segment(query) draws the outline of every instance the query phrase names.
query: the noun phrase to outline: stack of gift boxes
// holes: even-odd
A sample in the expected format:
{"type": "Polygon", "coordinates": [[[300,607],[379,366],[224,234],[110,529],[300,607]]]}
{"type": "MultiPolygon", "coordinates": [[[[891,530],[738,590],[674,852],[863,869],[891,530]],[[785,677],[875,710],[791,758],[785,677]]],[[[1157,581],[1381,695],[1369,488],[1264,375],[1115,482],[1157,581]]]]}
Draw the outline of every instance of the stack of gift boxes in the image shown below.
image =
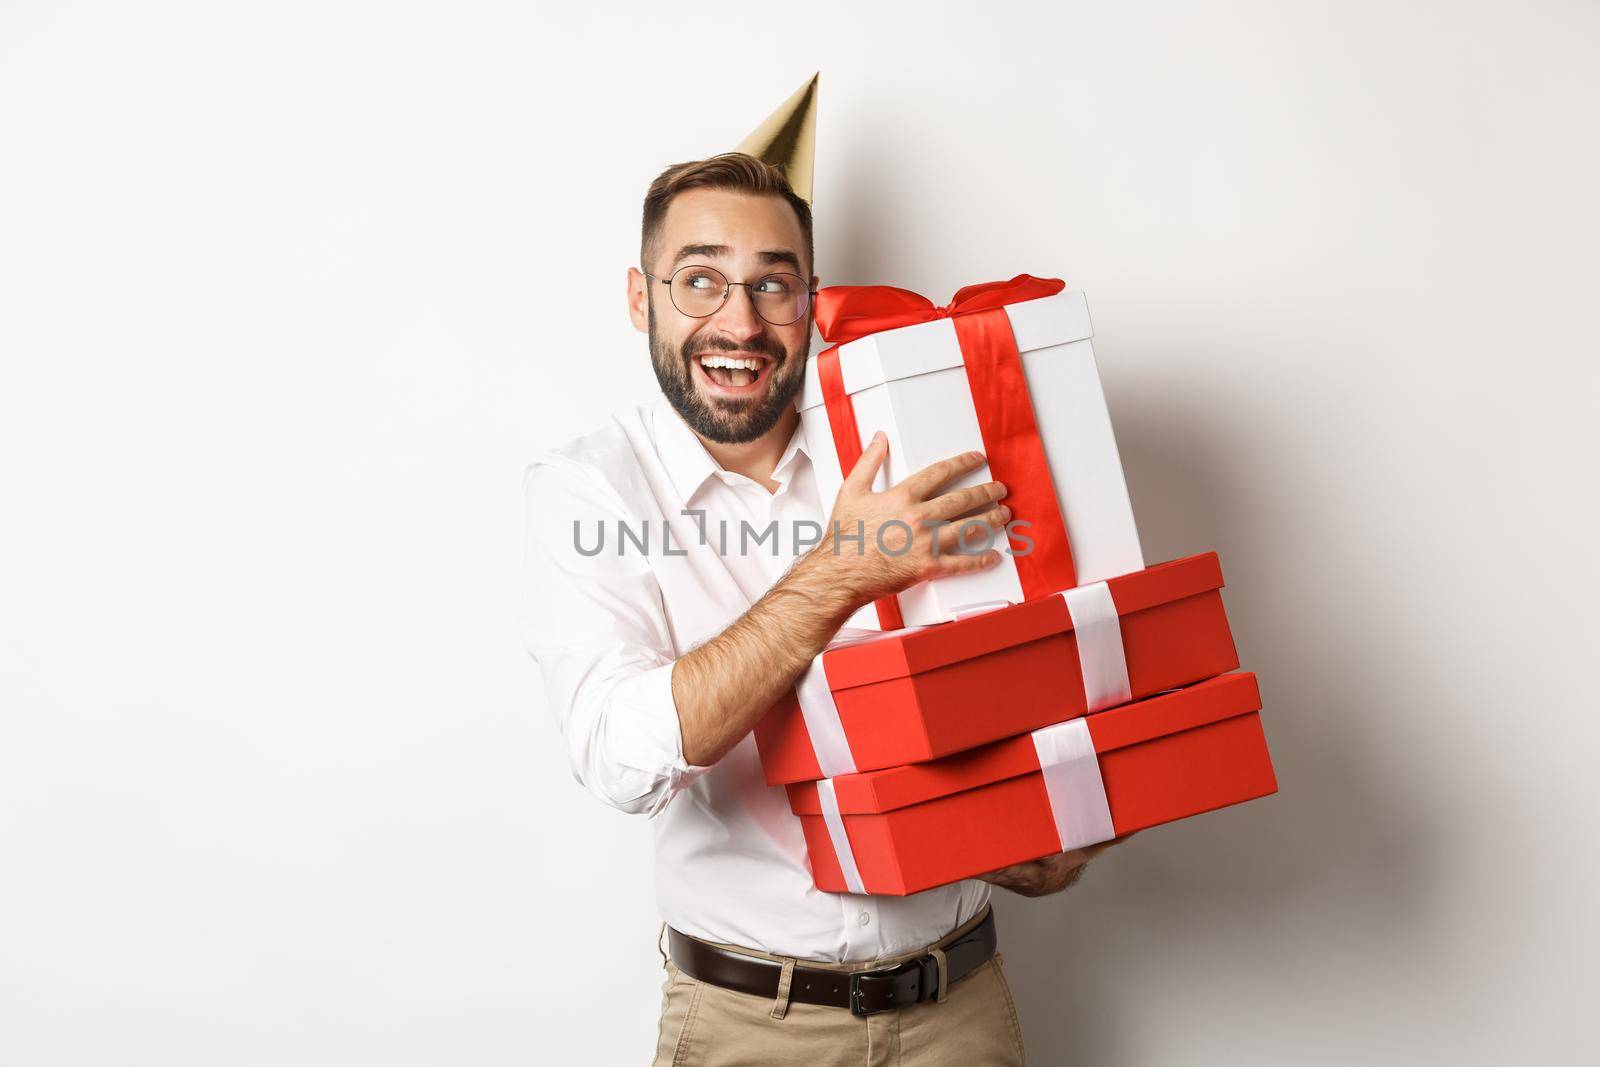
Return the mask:
{"type": "Polygon", "coordinates": [[[800,404],[803,431],[824,501],[831,501],[866,443],[881,430],[891,446],[879,489],[950,455],[980,450],[988,464],[952,486],[999,480],[1014,518],[996,567],[928,581],[862,610],[755,730],[766,781],[787,788],[791,808],[803,825],[815,883],[824,891],[904,895],[1273,793],[1276,785],[1260,721],[1257,681],[1240,666],[1221,598],[1222,572],[1214,552],[1145,566],[1093,352],[1086,301],[1059,281],[1022,275],[1008,282],[967,287],[944,309],[904,290],[876,286],[824,289],[816,306],[819,331],[834,345],[810,360],[800,404]]]}

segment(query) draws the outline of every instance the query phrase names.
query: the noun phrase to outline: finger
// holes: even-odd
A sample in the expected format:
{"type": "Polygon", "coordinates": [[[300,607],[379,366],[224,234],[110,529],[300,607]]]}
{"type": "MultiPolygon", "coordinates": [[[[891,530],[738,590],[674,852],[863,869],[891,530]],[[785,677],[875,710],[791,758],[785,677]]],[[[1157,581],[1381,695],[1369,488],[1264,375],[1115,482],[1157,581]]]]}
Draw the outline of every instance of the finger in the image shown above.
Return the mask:
{"type": "Polygon", "coordinates": [[[907,478],[902,484],[917,501],[926,500],[940,488],[956,478],[982,467],[986,461],[981,453],[973,451],[933,463],[907,478]]]}
{"type": "Polygon", "coordinates": [[[887,436],[881,431],[877,431],[864,450],[843,483],[843,488],[858,494],[870,493],[873,482],[887,455],[888,447],[887,436]]]}
{"type": "Polygon", "coordinates": [[[1043,860],[1033,860],[1011,865],[1006,867],[987,872],[977,877],[986,880],[996,879],[1012,880],[1034,871],[1043,865],[1043,860]]]}
{"type": "Polygon", "coordinates": [[[1003,529],[1010,521],[1012,514],[1011,509],[1004,504],[976,516],[976,520],[984,523],[992,530],[998,531],[1003,529]]]}
{"type": "Polygon", "coordinates": [[[976,486],[954,490],[929,500],[925,508],[930,518],[953,519],[1002,499],[1009,492],[1004,485],[996,481],[990,481],[976,486]]]}
{"type": "Polygon", "coordinates": [[[1000,559],[1000,553],[996,550],[990,550],[986,552],[972,555],[952,554],[939,556],[934,560],[933,577],[945,576],[979,571],[996,565],[1000,559]]]}
{"type": "Polygon", "coordinates": [[[973,551],[981,547],[985,549],[993,546],[993,532],[1004,527],[1010,521],[1011,513],[1009,507],[1003,505],[981,515],[942,525],[938,530],[937,537],[940,554],[973,551]]]}

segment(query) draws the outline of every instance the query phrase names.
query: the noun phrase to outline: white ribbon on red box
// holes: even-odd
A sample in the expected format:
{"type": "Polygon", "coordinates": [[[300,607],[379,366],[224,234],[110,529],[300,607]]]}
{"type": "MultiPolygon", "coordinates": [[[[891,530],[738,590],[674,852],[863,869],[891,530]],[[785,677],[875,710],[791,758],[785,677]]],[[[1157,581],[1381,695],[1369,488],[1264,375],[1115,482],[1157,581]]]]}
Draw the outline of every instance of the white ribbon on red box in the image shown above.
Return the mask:
{"type": "Polygon", "coordinates": [[[1033,731],[1032,735],[1062,852],[1111,839],[1115,833],[1096,753],[1086,721],[1081,717],[1033,731]]]}
{"type": "MultiPolygon", "coordinates": [[[[1087,712],[1092,713],[1132,699],[1119,618],[1107,582],[1101,581],[1060,592],[1072,620],[1087,712]]],[[[796,696],[821,774],[828,778],[858,770],[824,669],[825,652],[816,656],[795,684],[796,696]]],[[[841,631],[841,638],[830,645],[830,650],[852,644],[906,634],[923,626],[894,631],[841,631]]],[[[981,605],[983,610],[997,610],[994,605],[981,605]]]]}
{"type": "Polygon", "coordinates": [[[866,894],[838,805],[833,780],[823,779],[816,783],[819,801],[826,827],[848,891],[855,894],[866,894]]]}
{"type": "Polygon", "coordinates": [[[825,779],[857,770],[829,683],[824,666],[824,653],[816,656],[797,681],[795,692],[818,765],[825,779]]]}
{"type": "MultiPolygon", "coordinates": [[[[1032,735],[1062,852],[1111,839],[1115,833],[1092,739],[1085,719],[1080,717],[1033,731],[1032,735]]],[[[1090,714],[1130,700],[1132,696],[1118,614],[1106,581],[1069,589],[1060,594],[1072,619],[1087,710],[1090,714]]]]}
{"type": "Polygon", "coordinates": [[[1073,625],[1087,712],[1092,713],[1131,700],[1132,695],[1118,613],[1107,583],[1103,581],[1075,587],[1058,594],[1066,604],[1073,625]]]}

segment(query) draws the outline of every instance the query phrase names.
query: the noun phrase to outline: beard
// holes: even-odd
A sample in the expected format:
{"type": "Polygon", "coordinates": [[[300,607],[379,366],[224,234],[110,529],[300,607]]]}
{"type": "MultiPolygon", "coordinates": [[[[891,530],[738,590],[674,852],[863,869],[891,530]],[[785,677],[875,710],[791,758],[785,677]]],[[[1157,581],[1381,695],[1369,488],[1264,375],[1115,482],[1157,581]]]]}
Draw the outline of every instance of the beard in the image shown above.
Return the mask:
{"type": "MultiPolygon", "coordinates": [[[[700,436],[719,444],[744,444],[758,439],[771,430],[794,401],[804,382],[805,349],[795,354],[788,353],[776,339],[766,336],[741,345],[715,336],[691,338],[677,346],[658,335],[653,299],[648,306],[649,343],[653,368],[660,387],[680,417],[700,436]],[[691,363],[696,356],[707,351],[747,351],[770,357],[765,393],[752,398],[704,397],[695,385],[691,363]]],[[[809,315],[805,337],[809,338],[809,315]]]]}

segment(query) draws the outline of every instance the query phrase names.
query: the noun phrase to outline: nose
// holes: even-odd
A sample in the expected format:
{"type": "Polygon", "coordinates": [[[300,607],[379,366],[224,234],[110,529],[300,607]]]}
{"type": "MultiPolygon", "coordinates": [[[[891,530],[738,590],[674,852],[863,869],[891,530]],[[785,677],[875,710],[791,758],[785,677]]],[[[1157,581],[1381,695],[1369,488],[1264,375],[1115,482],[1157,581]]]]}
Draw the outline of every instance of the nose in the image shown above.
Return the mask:
{"type": "Polygon", "coordinates": [[[741,285],[730,286],[727,298],[720,309],[712,317],[710,322],[732,339],[739,342],[747,342],[763,336],[766,330],[766,324],[755,311],[752,295],[748,287],[741,285]]]}

